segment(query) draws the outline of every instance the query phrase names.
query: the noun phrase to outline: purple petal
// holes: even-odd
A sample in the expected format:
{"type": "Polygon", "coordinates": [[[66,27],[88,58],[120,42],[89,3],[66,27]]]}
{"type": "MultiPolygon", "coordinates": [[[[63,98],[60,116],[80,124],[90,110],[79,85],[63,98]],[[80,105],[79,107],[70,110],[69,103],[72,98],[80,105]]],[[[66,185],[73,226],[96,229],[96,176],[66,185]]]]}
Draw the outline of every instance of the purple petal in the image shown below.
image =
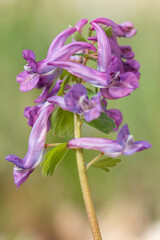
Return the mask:
{"type": "Polygon", "coordinates": [[[84,113],[84,117],[87,122],[89,122],[93,120],[98,118],[100,115],[102,111],[99,107],[96,106],[92,108],[85,111],[84,113]]]}
{"type": "Polygon", "coordinates": [[[48,61],[56,61],[61,60],[66,61],[64,60],[70,59],[68,58],[76,52],[82,49],[88,49],[94,51],[98,50],[91,44],[86,42],[79,42],[77,41],[69,44],[68,44],[55,52],[54,56],[48,59],[48,61]]]}
{"type": "Polygon", "coordinates": [[[41,74],[43,74],[54,70],[56,68],[52,66],[54,65],[48,64],[49,62],[58,61],[65,61],[69,59],[72,55],[80,50],[84,49],[88,49],[94,51],[96,51],[96,49],[92,44],[85,42],[76,42],[78,41],[71,43],[64,46],[57,50],[54,54],[40,62],[37,62],[37,72],[41,74]]]}
{"type": "Polygon", "coordinates": [[[133,37],[136,33],[137,32],[135,28],[134,27],[133,23],[128,21],[129,22],[124,22],[120,24],[122,31],[123,29],[124,35],[124,36],[128,38],[133,37]]]}
{"type": "Polygon", "coordinates": [[[122,58],[129,59],[134,58],[135,55],[133,51],[132,53],[132,48],[129,46],[120,46],[120,50],[122,51],[122,58]]]}
{"type": "Polygon", "coordinates": [[[65,103],[64,98],[65,97],[57,96],[53,96],[47,99],[47,101],[51,103],[55,104],[61,107],[62,109],[67,110],[68,110],[68,109],[65,103]]]}
{"type": "Polygon", "coordinates": [[[140,63],[136,60],[134,59],[130,59],[128,60],[124,63],[124,67],[125,71],[131,72],[135,74],[138,80],[140,77],[140,73],[138,71],[140,67],[140,63]]]}
{"type": "Polygon", "coordinates": [[[114,33],[119,37],[123,36],[124,35],[124,31],[122,30],[121,26],[117,24],[111,20],[106,18],[99,18],[95,19],[91,22],[100,23],[105,25],[108,26],[106,27],[111,26],[114,33]]]}
{"type": "Polygon", "coordinates": [[[15,163],[13,164],[20,166],[18,167],[23,168],[23,164],[22,161],[24,161],[17,156],[12,154],[7,156],[6,157],[5,159],[10,162],[15,163]]]}
{"type": "Polygon", "coordinates": [[[39,75],[37,74],[33,74],[35,73],[30,74],[25,71],[21,72],[17,77],[17,82],[21,83],[20,84],[20,90],[25,92],[28,91],[29,91],[34,88],[37,84],[39,80],[39,75]]]}
{"type": "Polygon", "coordinates": [[[98,45],[98,63],[97,70],[101,71],[102,72],[106,72],[107,70],[107,68],[111,61],[111,50],[109,40],[106,34],[102,28],[97,24],[93,22],[91,22],[92,25],[96,31],[97,35],[98,45]]]}
{"type": "Polygon", "coordinates": [[[111,157],[117,157],[121,155],[123,150],[122,146],[117,143],[116,141],[107,139],[99,138],[95,138],[89,137],[87,138],[81,138],[73,139],[68,142],[68,148],[81,148],[95,150],[102,152],[107,155],[111,157]]]}
{"type": "Polygon", "coordinates": [[[34,60],[35,62],[35,55],[33,51],[31,50],[25,49],[27,50],[23,50],[22,54],[24,59],[27,61],[30,59],[34,60]]]}
{"type": "Polygon", "coordinates": [[[139,87],[139,82],[137,78],[134,73],[128,72],[126,73],[120,74],[120,81],[119,81],[114,85],[106,89],[106,92],[105,91],[105,89],[101,91],[103,96],[106,97],[107,97],[107,94],[111,97],[108,99],[116,99],[124,97],[128,95],[134,90],[139,87]],[[108,90],[108,93],[106,93],[107,92],[108,90]]]}
{"type": "Polygon", "coordinates": [[[119,132],[117,136],[117,141],[120,145],[124,146],[126,141],[126,140],[130,134],[129,129],[127,124],[126,124],[122,126],[120,131],[119,132]]]}
{"type": "Polygon", "coordinates": [[[62,82],[62,80],[58,79],[53,87],[47,96],[47,98],[49,98],[54,95],[57,94],[60,89],[60,86],[62,82]]]}
{"type": "Polygon", "coordinates": [[[45,100],[46,100],[47,96],[49,92],[49,90],[51,86],[51,85],[44,87],[43,90],[39,96],[34,102],[36,103],[40,103],[45,100]]]}
{"type": "Polygon", "coordinates": [[[75,27],[80,34],[81,34],[82,29],[88,22],[88,20],[86,19],[82,19],[76,23],[75,27]]]}
{"type": "Polygon", "coordinates": [[[33,171],[33,169],[25,170],[20,168],[16,166],[15,166],[13,170],[13,174],[15,186],[16,184],[18,189],[20,185],[27,180],[29,176],[33,171]]]}
{"type": "Polygon", "coordinates": [[[65,93],[64,100],[66,105],[69,110],[70,111],[78,113],[82,110],[81,109],[79,102],[82,97],[86,98],[87,96],[87,91],[85,87],[83,85],[79,84],[74,84],[76,85],[73,85],[70,89],[66,95],[65,93]]]}
{"type": "Polygon", "coordinates": [[[100,97],[101,99],[101,93],[99,92],[98,94],[91,98],[91,100],[89,100],[89,103],[88,110],[84,111],[84,117],[87,122],[89,122],[93,120],[98,118],[103,110],[102,107],[100,97]]]}
{"type": "Polygon", "coordinates": [[[108,86],[107,80],[107,76],[106,74],[91,68],[77,63],[66,61],[55,61],[48,64],[62,68],[66,70],[72,74],[78,77],[83,79],[85,81],[95,86],[100,87],[104,87],[108,86]]]}
{"type": "Polygon", "coordinates": [[[33,126],[37,119],[41,111],[41,107],[39,106],[32,106],[34,107],[27,106],[24,110],[24,115],[27,119],[28,117],[28,125],[32,127],[33,127],[33,126]]]}
{"type": "Polygon", "coordinates": [[[48,120],[53,110],[54,106],[54,105],[46,103],[45,107],[44,107],[33,126],[29,139],[28,146],[28,151],[26,155],[23,160],[19,158],[15,155],[10,155],[6,157],[7,160],[12,162],[16,165],[13,172],[14,174],[14,180],[17,186],[19,187],[21,183],[23,183],[28,177],[31,172],[39,165],[43,158],[43,151],[45,143],[46,136],[48,125],[48,120]]]}
{"type": "Polygon", "coordinates": [[[69,36],[73,34],[76,30],[76,28],[71,28],[67,29],[61,32],[52,42],[50,46],[47,54],[47,58],[51,56],[55,52],[64,45],[69,36]]]}
{"type": "Polygon", "coordinates": [[[135,141],[137,142],[133,142],[135,143],[130,145],[129,144],[125,147],[124,151],[124,155],[130,155],[136,152],[138,152],[152,147],[152,146],[149,142],[145,141],[135,141]]]}
{"type": "Polygon", "coordinates": [[[106,112],[109,117],[113,119],[117,127],[113,130],[117,131],[122,122],[123,118],[122,113],[117,109],[108,109],[110,110],[106,110],[106,112]]]}
{"type": "Polygon", "coordinates": [[[27,49],[22,52],[23,58],[29,63],[24,67],[26,71],[30,73],[35,72],[36,72],[36,68],[35,55],[33,51],[27,49]]]}

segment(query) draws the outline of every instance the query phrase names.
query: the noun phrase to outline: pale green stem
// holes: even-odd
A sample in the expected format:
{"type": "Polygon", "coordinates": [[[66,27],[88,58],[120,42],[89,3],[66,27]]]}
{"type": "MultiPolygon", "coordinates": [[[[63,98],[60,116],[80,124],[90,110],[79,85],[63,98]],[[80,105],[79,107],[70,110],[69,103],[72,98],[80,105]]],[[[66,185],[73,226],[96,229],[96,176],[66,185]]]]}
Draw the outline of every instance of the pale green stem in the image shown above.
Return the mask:
{"type": "Polygon", "coordinates": [[[86,165],[86,170],[99,159],[105,154],[101,152],[101,153],[92,160],[86,165]]]}
{"type": "Polygon", "coordinates": [[[52,143],[50,144],[45,144],[45,148],[52,147],[54,147],[60,145],[62,143],[52,143]]]}
{"type": "MultiPolygon", "coordinates": [[[[86,170],[84,160],[83,154],[83,150],[81,149],[75,149],[77,161],[77,165],[80,182],[81,187],[85,205],[87,213],[91,228],[94,240],[102,240],[101,235],[98,224],[97,219],[94,208],[92,199],[88,182],[86,170]]],[[[74,122],[75,134],[75,138],[80,138],[81,136],[81,127],[82,123],[78,115],[76,114],[74,114],[74,122]]]]}

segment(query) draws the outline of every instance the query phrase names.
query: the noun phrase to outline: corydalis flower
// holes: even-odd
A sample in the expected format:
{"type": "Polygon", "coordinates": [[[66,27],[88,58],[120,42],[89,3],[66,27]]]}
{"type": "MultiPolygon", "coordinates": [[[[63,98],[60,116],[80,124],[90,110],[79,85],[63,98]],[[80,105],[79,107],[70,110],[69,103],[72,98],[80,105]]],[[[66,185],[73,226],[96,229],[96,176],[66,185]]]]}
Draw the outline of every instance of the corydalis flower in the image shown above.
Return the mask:
{"type": "Polygon", "coordinates": [[[128,21],[126,22],[120,23],[122,24],[117,24],[111,20],[106,18],[99,18],[95,19],[91,22],[100,23],[107,26],[111,26],[114,34],[118,37],[127,37],[125,38],[133,37],[136,33],[137,32],[135,28],[134,27],[133,23],[128,21]]]}
{"type": "MultiPolygon", "coordinates": [[[[28,91],[36,87],[39,88],[48,88],[44,90],[49,91],[48,85],[50,88],[52,84],[55,79],[61,74],[61,70],[56,68],[57,67],[47,65],[48,62],[53,61],[62,60],[64,61],[68,59],[76,52],[82,49],[89,49],[93,51],[96,51],[96,49],[92,44],[84,42],[76,42],[68,44],[64,46],[65,42],[70,35],[74,33],[77,29],[75,28],[70,28],[65,30],[56,37],[51,44],[48,51],[47,58],[41,61],[37,62],[36,62],[35,58],[35,54],[30,50],[24,50],[23,52],[23,56],[28,63],[25,67],[25,71],[21,72],[17,77],[17,80],[20,84],[20,90],[23,91],[28,91]]],[[[45,95],[46,97],[46,93],[45,91],[45,95]]]]}
{"type": "Polygon", "coordinates": [[[65,95],[64,97],[58,96],[52,96],[46,100],[50,102],[56,104],[62,108],[62,109],[70,111],[74,113],[83,114],[86,121],[89,122],[93,120],[98,118],[102,112],[106,113],[109,117],[113,119],[116,125],[115,131],[118,130],[119,125],[122,123],[122,116],[121,112],[117,109],[112,109],[106,110],[107,104],[107,102],[103,99],[101,102],[101,93],[99,93],[95,95],[90,99],[88,98],[86,89],[83,85],[79,84],[74,84],[70,89],[65,95]],[[103,101],[103,106],[102,104],[103,101]]]}
{"type": "Polygon", "coordinates": [[[8,155],[6,158],[7,161],[14,162],[15,166],[13,170],[14,181],[18,188],[23,182],[25,182],[29,176],[34,170],[41,162],[43,159],[43,154],[46,136],[47,131],[48,127],[48,120],[54,108],[53,104],[46,103],[46,105],[42,110],[39,115],[34,124],[29,138],[28,147],[28,151],[25,157],[22,159],[15,155],[8,155]]]}
{"type": "Polygon", "coordinates": [[[49,63],[54,66],[60,67],[68,71],[72,74],[76,76],[81,78],[87,82],[95,86],[102,88],[101,92],[104,97],[110,99],[117,99],[128,95],[134,90],[139,87],[139,82],[137,77],[135,73],[135,68],[133,72],[131,68],[125,69],[122,61],[116,56],[112,56],[110,44],[109,40],[106,34],[103,29],[99,25],[94,22],[90,22],[93,26],[97,33],[98,47],[98,55],[97,70],[91,68],[77,63],[64,61],[57,61],[49,63]],[[131,71],[125,71],[129,69],[131,71]]]}
{"type": "Polygon", "coordinates": [[[101,95],[100,93],[94,96],[89,100],[87,95],[87,91],[85,87],[83,85],[79,84],[74,84],[70,89],[65,95],[64,97],[58,96],[54,96],[47,99],[47,101],[51,102],[58,105],[59,106],[63,109],[66,110],[76,113],[81,114],[83,114],[86,121],[91,121],[94,119],[98,118],[103,110],[102,108],[100,99],[101,95]]]}
{"type": "Polygon", "coordinates": [[[134,142],[133,136],[131,135],[130,134],[127,124],[125,124],[118,133],[117,140],[111,140],[103,138],[95,138],[91,137],[83,138],[79,138],[73,139],[68,142],[68,148],[82,148],[86,149],[97,150],[111,157],[117,157],[123,154],[126,155],[130,155],[136,152],[138,152],[151,147],[151,144],[146,141],[138,141],[134,142]]]}

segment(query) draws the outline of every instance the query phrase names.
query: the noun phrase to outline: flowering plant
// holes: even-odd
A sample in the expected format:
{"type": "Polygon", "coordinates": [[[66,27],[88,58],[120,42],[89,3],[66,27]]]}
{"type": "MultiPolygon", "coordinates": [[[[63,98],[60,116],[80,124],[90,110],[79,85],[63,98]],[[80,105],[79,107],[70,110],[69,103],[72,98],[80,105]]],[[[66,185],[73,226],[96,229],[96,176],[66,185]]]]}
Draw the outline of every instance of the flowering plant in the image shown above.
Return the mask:
{"type": "Polygon", "coordinates": [[[99,18],[92,20],[87,39],[82,36],[82,30],[89,20],[82,19],[73,27],[67,29],[62,32],[54,39],[49,48],[47,55],[45,59],[37,62],[34,52],[28,49],[23,51],[23,56],[27,63],[24,67],[24,71],[17,76],[17,82],[20,82],[20,91],[29,91],[35,88],[42,89],[41,93],[35,101],[36,105],[31,107],[27,106],[24,111],[24,116],[28,119],[28,123],[32,128],[28,144],[28,151],[25,157],[22,159],[15,155],[8,155],[5,159],[15,164],[13,172],[15,185],[19,186],[24,183],[37,166],[41,164],[43,175],[52,175],[57,165],[64,157],[68,149],[75,149],[76,154],[78,171],[83,195],[94,239],[101,239],[100,233],[94,209],[90,192],[86,173],[89,167],[92,166],[108,171],[110,167],[116,166],[120,159],[116,158],[122,155],[130,155],[134,153],[151,147],[151,144],[146,141],[135,141],[129,131],[127,124],[122,126],[117,135],[117,140],[111,140],[107,138],[81,137],[81,127],[84,122],[89,125],[107,134],[117,131],[122,122],[122,113],[117,109],[107,109],[107,100],[115,100],[127,96],[139,87],[139,81],[140,75],[139,70],[140,66],[139,62],[135,59],[135,55],[130,46],[120,46],[117,39],[121,37],[131,38],[137,33],[132,22],[125,22],[119,25],[106,18],[99,18]],[[72,135],[74,131],[75,138],[66,143],[46,143],[46,134],[52,127],[59,136],[72,135]],[[89,163],[85,164],[83,154],[83,149],[97,150],[101,153],[89,163]],[[87,66],[88,62],[96,62],[96,69],[90,66],[87,66]],[[64,45],[66,41],[72,34],[72,43],[64,45]],[[46,153],[47,147],[53,147],[51,150],[46,153]],[[105,158],[101,159],[102,155],[107,155],[105,158]]]}

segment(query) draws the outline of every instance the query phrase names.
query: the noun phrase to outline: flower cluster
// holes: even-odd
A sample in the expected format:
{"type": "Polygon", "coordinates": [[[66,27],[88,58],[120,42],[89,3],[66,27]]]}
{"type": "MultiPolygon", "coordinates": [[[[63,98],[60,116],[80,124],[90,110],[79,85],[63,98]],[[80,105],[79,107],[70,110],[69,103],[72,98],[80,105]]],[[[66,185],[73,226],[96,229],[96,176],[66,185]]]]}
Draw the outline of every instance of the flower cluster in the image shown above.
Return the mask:
{"type": "MultiPolygon", "coordinates": [[[[89,35],[86,40],[82,35],[82,30],[89,20],[81,19],[76,25],[63,31],[52,41],[45,59],[37,62],[34,52],[30,50],[24,50],[22,54],[27,63],[24,67],[24,71],[17,76],[17,82],[19,82],[21,91],[29,91],[35,88],[42,89],[41,93],[35,101],[36,105],[32,107],[29,106],[24,109],[24,116],[28,119],[28,123],[32,128],[28,145],[28,151],[25,157],[21,159],[15,155],[7,155],[6,160],[13,162],[15,166],[13,171],[15,184],[19,187],[43,160],[46,135],[51,126],[50,116],[54,114],[58,107],[62,108],[63,110],[78,114],[88,123],[95,121],[100,118],[102,114],[107,116],[114,124],[113,131],[117,131],[122,122],[122,113],[117,109],[107,109],[107,100],[115,100],[126,96],[139,87],[139,81],[140,75],[139,71],[140,65],[138,61],[134,59],[135,55],[130,46],[120,46],[118,42],[118,38],[123,37],[129,38],[134,36],[136,33],[134,26],[131,22],[124,22],[119,25],[106,18],[98,18],[91,21],[89,31],[89,35]],[[87,65],[89,61],[96,62],[96,69],[87,65]],[[65,45],[66,40],[72,35],[72,42],[65,45]]],[[[72,139],[68,143],[68,148],[81,148],[97,150],[113,158],[122,154],[129,155],[134,153],[152,147],[149,143],[145,141],[134,142],[132,135],[129,132],[128,126],[125,124],[118,133],[117,140],[112,140],[92,137],[72,139]]]]}

